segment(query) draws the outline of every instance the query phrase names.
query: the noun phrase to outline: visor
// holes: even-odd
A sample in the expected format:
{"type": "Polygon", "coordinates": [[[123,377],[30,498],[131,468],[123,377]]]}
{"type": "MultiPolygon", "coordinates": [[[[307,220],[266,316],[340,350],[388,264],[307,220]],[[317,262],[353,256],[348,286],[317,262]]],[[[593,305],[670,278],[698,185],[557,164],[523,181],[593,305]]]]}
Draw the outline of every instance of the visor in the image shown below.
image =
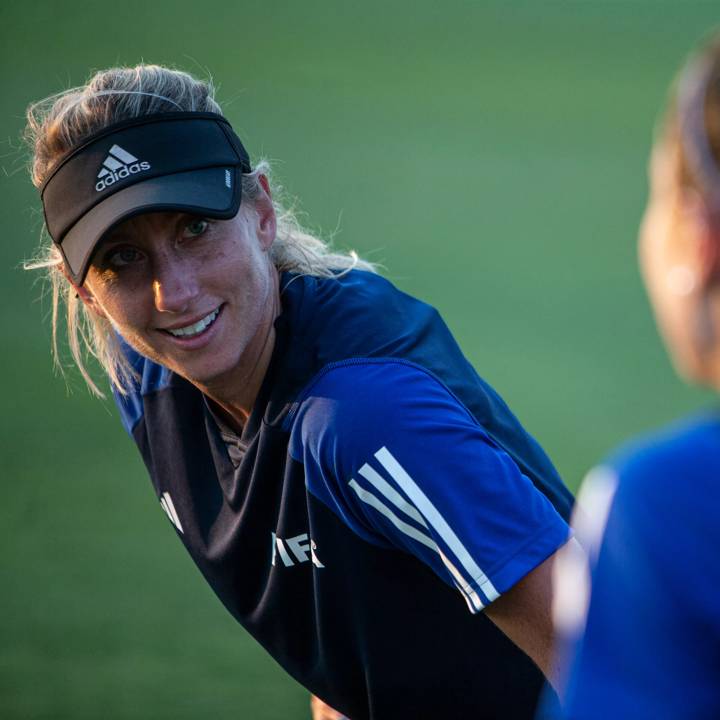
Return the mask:
{"type": "Polygon", "coordinates": [[[226,220],[237,214],[241,200],[241,175],[251,171],[248,154],[228,122],[220,115],[209,113],[183,112],[150,115],[112,125],[95,134],[61,160],[42,186],[41,195],[48,232],[61,252],[69,275],[76,284],[82,284],[94,250],[104,235],[117,224],[142,213],[165,211],[184,212],[226,220]]]}

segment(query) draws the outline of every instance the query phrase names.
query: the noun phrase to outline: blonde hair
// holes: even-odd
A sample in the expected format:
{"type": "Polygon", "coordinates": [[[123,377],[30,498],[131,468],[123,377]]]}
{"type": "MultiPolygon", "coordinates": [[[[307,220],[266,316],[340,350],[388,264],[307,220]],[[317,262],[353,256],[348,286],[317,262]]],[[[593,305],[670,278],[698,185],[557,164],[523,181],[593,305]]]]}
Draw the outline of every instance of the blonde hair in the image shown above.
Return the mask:
{"type": "MultiPolygon", "coordinates": [[[[96,73],[84,86],[68,90],[31,105],[27,112],[26,138],[32,149],[31,177],[34,185],[39,188],[58,160],[92,134],[113,123],[153,113],[179,111],[201,111],[222,114],[220,106],[214,98],[214,88],[211,81],[201,81],[184,72],[155,65],[142,65],[130,68],[114,68],[96,73]]],[[[55,366],[63,373],[59,350],[59,324],[61,304],[65,303],[65,319],[68,344],[73,360],[92,393],[101,397],[105,396],[88,372],[87,359],[94,357],[120,392],[127,393],[137,376],[121,349],[119,338],[108,321],[87,310],[62,271],[62,257],[44,227],[40,256],[24,265],[28,269],[44,269],[50,282],[52,302],[52,349],[55,366]]],[[[353,252],[345,254],[332,251],[329,244],[302,228],[292,207],[286,207],[278,200],[279,188],[273,188],[273,201],[277,217],[277,233],[270,255],[278,270],[323,277],[337,277],[354,268],[375,271],[373,264],[362,260],[353,252]]],[[[259,175],[269,175],[270,165],[262,159],[252,172],[242,176],[243,204],[255,201],[260,191],[259,175]]]]}
{"type": "Polygon", "coordinates": [[[698,177],[698,169],[688,156],[688,152],[681,129],[680,113],[682,104],[680,96],[683,90],[683,85],[691,74],[695,74],[700,65],[706,66],[708,72],[702,112],[707,145],[716,165],[720,168],[720,32],[716,28],[688,58],[671,85],[666,106],[655,128],[655,142],[666,144],[675,153],[675,170],[677,182],[682,186],[690,187],[702,193],[707,191],[702,178],[698,177]]]}

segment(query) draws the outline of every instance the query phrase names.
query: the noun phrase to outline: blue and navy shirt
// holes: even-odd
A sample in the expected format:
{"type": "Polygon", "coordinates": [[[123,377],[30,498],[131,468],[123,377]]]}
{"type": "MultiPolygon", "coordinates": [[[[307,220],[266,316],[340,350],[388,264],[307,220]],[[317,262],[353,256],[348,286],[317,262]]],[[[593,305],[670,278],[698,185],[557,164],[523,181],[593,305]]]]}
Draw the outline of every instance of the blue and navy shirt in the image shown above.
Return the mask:
{"type": "Polygon", "coordinates": [[[127,350],[142,379],[130,395],[117,397],[123,421],[142,453],[160,502],[201,572],[226,607],[295,679],[352,720],[457,717],[470,712],[474,718],[531,718],[542,683],[540,671],[480,612],[566,542],[571,497],[545,454],[492,389],[473,371],[435,309],[402,293],[378,275],[355,270],[335,280],[283,274],[275,351],[257,400],[240,438],[218,423],[200,391],[184,379],[127,350]]]}
{"type": "MultiPolygon", "coordinates": [[[[579,496],[578,512],[584,512],[577,530],[579,540],[586,536],[586,546],[591,562],[589,603],[564,632],[569,666],[564,717],[579,720],[631,719],[636,720],[715,719],[720,717],[720,509],[720,413],[715,412],[683,420],[658,433],[632,443],[610,458],[604,466],[592,473],[579,496]]],[[[577,596],[581,573],[562,580],[577,596]]]]}

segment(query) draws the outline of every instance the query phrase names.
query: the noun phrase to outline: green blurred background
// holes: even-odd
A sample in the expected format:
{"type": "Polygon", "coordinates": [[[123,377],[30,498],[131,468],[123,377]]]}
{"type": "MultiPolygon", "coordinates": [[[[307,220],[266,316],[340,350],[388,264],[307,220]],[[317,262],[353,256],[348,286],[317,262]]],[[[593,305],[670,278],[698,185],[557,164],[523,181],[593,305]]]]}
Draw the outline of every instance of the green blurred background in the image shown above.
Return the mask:
{"type": "Polygon", "coordinates": [[[636,268],[635,236],[646,193],[645,166],[653,122],[672,74],[690,46],[720,20],[718,2],[346,2],[79,2],[5,2],[1,9],[0,183],[4,236],[0,247],[3,389],[0,477],[0,718],[307,718],[307,695],[249,640],[212,595],[177,540],[151,491],[146,473],[110,404],[91,399],[75,374],[67,386],[50,369],[48,303],[38,301],[41,287],[19,266],[36,248],[41,218],[19,139],[27,103],[84,81],[91,70],[143,61],[171,64],[215,79],[227,114],[253,154],[275,160],[276,177],[300,202],[310,226],[384,264],[390,279],[439,307],[475,366],[502,394],[549,453],[572,489],[591,465],[619,441],[711,400],[677,380],[658,340],[636,268]]]}

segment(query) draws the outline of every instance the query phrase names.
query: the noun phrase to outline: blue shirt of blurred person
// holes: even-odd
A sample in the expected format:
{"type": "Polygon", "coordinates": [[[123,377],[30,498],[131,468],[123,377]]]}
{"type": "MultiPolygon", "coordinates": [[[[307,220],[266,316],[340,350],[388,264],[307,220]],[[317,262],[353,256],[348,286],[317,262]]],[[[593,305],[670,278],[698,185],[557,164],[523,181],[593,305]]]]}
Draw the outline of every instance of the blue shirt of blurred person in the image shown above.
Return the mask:
{"type": "Polygon", "coordinates": [[[684,420],[627,446],[588,476],[578,499],[576,535],[588,554],[568,553],[557,567],[558,592],[555,615],[567,672],[564,682],[564,718],[575,720],[634,718],[644,720],[720,718],[720,443],[720,411],[684,420]]]}

